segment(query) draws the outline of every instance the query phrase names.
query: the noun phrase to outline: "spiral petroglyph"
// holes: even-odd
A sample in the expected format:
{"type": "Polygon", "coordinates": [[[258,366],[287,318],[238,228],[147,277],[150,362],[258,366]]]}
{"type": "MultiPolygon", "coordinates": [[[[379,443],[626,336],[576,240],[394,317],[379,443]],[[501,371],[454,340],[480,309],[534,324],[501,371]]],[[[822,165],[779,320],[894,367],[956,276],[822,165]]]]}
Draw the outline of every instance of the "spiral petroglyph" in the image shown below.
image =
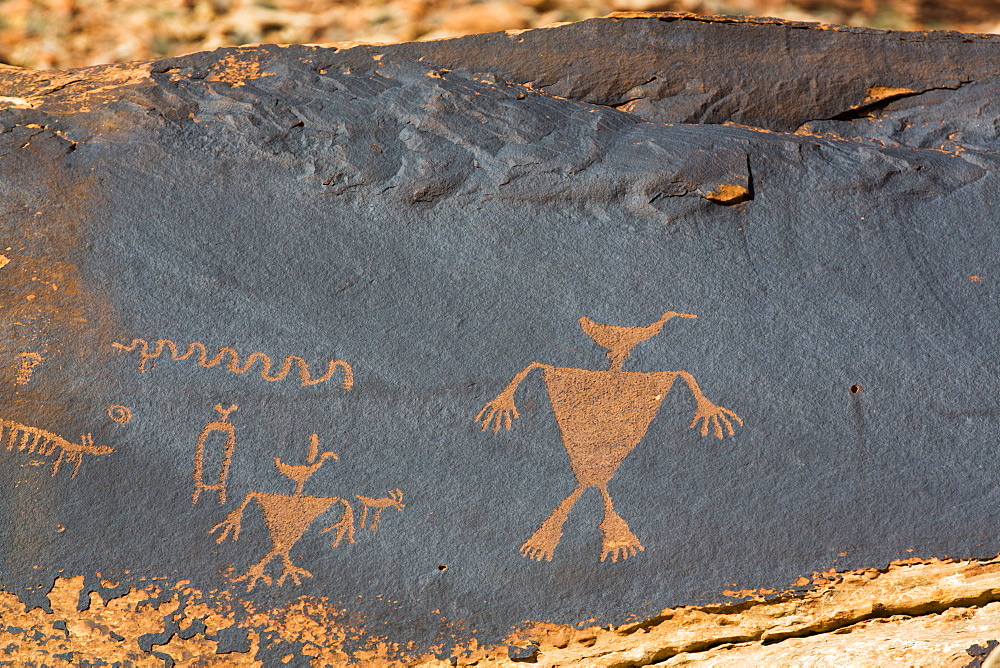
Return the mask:
{"type": "Polygon", "coordinates": [[[110,419],[122,426],[128,423],[132,418],[132,412],[130,408],[122,405],[112,405],[107,409],[107,414],[110,419]]]}

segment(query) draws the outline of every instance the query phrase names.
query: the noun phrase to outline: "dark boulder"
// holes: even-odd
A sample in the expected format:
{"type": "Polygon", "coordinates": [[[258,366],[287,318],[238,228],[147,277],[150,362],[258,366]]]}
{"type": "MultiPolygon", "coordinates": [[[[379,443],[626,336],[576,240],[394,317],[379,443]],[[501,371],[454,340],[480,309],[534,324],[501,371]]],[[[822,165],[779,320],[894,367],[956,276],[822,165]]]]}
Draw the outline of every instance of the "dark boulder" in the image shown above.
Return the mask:
{"type": "MultiPolygon", "coordinates": [[[[264,45],[58,73],[0,68],[0,296],[5,334],[0,340],[0,482],[5,490],[0,529],[6,588],[32,602],[59,577],[86,576],[86,589],[158,576],[274,609],[321,596],[371,636],[407,644],[413,653],[475,638],[493,645],[524,620],[613,624],[678,605],[714,602],[733,589],[787,590],[803,573],[884,566],[895,558],[985,557],[1000,553],[994,455],[1000,379],[997,368],[1000,262],[996,38],[952,33],[899,33],[758,19],[624,15],[536,31],[353,49],[264,45]],[[507,382],[537,361],[514,395],[507,382]]],[[[146,650],[188,632],[166,626],[146,650]]]]}

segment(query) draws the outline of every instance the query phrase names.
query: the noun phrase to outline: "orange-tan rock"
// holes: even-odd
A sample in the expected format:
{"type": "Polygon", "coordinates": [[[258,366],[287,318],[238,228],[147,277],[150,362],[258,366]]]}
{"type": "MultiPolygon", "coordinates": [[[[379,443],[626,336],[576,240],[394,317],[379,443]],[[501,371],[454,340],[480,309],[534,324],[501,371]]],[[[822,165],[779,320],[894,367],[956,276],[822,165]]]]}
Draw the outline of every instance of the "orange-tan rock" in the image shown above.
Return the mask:
{"type": "MultiPolygon", "coordinates": [[[[821,583],[804,594],[788,593],[708,606],[671,608],[646,621],[609,628],[568,626],[528,622],[505,640],[512,645],[535,649],[531,660],[538,666],[759,666],[965,666],[1000,636],[1000,558],[981,561],[895,563],[887,569],[817,574],[812,579],[821,583]]],[[[344,611],[324,600],[305,597],[280,609],[252,610],[224,593],[195,591],[185,581],[170,583],[159,577],[145,587],[111,593],[89,592],[87,610],[77,610],[84,576],[58,578],[48,595],[52,611],[27,607],[13,594],[0,592],[0,614],[6,625],[0,632],[6,660],[20,662],[44,660],[49,665],[78,665],[84,661],[128,662],[149,660],[151,650],[182,665],[257,665],[263,636],[293,659],[321,666],[360,660],[366,665],[456,665],[439,657],[408,653],[407,648],[373,636],[359,649],[347,649],[346,638],[363,634],[344,611]],[[245,631],[250,642],[247,651],[218,654],[219,643],[210,637],[232,626],[245,631]],[[178,632],[147,648],[141,645],[143,636],[167,632],[167,619],[176,623],[178,632]],[[204,626],[197,633],[189,632],[196,620],[204,626]]],[[[473,639],[450,651],[458,665],[518,666],[505,645],[482,647],[473,639]]]]}

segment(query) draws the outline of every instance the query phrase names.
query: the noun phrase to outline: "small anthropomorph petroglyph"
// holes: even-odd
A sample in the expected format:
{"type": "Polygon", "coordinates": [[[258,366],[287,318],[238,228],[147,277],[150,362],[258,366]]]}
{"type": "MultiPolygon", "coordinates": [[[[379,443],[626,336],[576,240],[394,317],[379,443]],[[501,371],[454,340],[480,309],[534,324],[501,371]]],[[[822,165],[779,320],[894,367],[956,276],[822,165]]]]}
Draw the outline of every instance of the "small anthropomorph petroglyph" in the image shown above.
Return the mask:
{"type": "Polygon", "coordinates": [[[32,352],[26,352],[18,355],[19,364],[18,371],[15,381],[15,385],[26,385],[31,381],[34,370],[34,368],[43,362],[43,358],[38,353],[32,352]]]}
{"type": "MultiPolygon", "coordinates": [[[[259,580],[272,585],[272,577],[264,571],[271,559],[280,558],[283,566],[277,582],[280,587],[289,577],[298,585],[301,577],[313,577],[309,571],[292,563],[290,551],[305,533],[311,523],[337,502],[342,506],[341,519],[319,532],[336,531],[332,547],[337,547],[345,537],[349,543],[355,542],[354,512],[349,500],[339,497],[316,497],[303,494],[304,483],[329,459],[340,459],[335,452],[320,452],[318,435],[312,434],[305,465],[290,465],[275,457],[274,463],[279,472],[296,484],[293,494],[280,494],[256,492],[247,494],[242,503],[208,533],[222,530],[216,542],[221,543],[231,534],[234,541],[238,540],[241,530],[243,513],[250,502],[256,500],[262,508],[272,543],[272,550],[244,574],[231,581],[248,580],[247,590],[251,591],[259,580]]],[[[367,507],[377,508],[371,531],[375,530],[381,510],[392,505],[402,510],[402,491],[397,489],[386,499],[372,499],[361,497],[367,517],[367,507]]]]}
{"type": "Polygon", "coordinates": [[[542,369],[545,383],[577,483],[571,494],[563,500],[519,550],[524,556],[538,560],[552,560],[554,551],[562,536],[562,528],[577,500],[587,488],[594,487],[600,492],[604,504],[601,561],[625,559],[644,549],[625,521],[615,511],[607,486],[624,459],[641,441],[677,377],[685,381],[696,401],[691,427],[700,426],[701,436],[707,436],[710,430],[719,439],[734,433],[733,423],[744,424],[734,412],[716,405],[704,396],[693,376],[686,371],[644,372],[623,371],[623,364],[634,346],[660,333],[664,324],[673,317],[696,318],[690,314],[668,311],[655,323],[642,327],[624,327],[598,324],[585,317],[579,319],[582,331],[606,350],[611,365],[605,370],[563,368],[534,362],[517,374],[500,394],[482,408],[475,420],[496,433],[503,427],[509,430],[518,415],[514,401],[514,393],[521,381],[534,369],[542,369]]]}

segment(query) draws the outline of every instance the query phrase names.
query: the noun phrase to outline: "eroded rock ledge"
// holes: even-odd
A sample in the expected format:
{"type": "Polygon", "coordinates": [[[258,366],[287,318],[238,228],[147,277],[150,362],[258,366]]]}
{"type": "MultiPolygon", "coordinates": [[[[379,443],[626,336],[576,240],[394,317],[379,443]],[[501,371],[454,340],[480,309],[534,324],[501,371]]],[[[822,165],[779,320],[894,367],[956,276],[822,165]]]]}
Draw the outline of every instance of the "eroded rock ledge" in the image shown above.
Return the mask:
{"type": "Polygon", "coordinates": [[[546,629],[548,633],[530,638],[538,643],[537,661],[544,665],[570,665],[574,663],[615,667],[650,665],[751,665],[759,661],[785,660],[802,666],[819,659],[833,665],[882,665],[905,656],[908,665],[964,665],[971,660],[965,650],[972,643],[994,641],[1000,619],[1000,560],[914,563],[896,563],[887,568],[814,574],[813,582],[821,583],[804,595],[757,596],[741,604],[675,608],[645,622],[604,630],[546,629]],[[891,654],[882,643],[894,640],[891,654]]]}
{"type": "Polygon", "coordinates": [[[479,74],[570,100],[615,108],[656,123],[736,124],[777,132],[813,133],[848,140],[865,140],[914,148],[998,150],[995,105],[979,106],[980,101],[994,98],[998,79],[995,66],[1000,47],[997,35],[974,35],[943,31],[910,33],[749,17],[710,17],[687,14],[626,12],[548,29],[483,34],[431,42],[357,46],[343,49],[306,46],[236,47],[143,63],[101,66],[61,72],[31,72],[3,66],[0,72],[6,106],[75,111],[85,100],[112,100],[153,73],[176,72],[195,80],[248,81],[286,69],[289,60],[309,59],[318,70],[336,66],[362,72],[401,63],[420,62],[427,67],[479,74]]]}
{"type": "Polygon", "coordinates": [[[262,646],[292,660],[307,659],[320,666],[359,662],[363,665],[595,666],[618,668],[657,665],[743,666],[760,664],[882,666],[901,662],[911,666],[973,667],[995,647],[1000,630],[1000,560],[912,561],[877,569],[813,574],[810,585],[794,587],[783,593],[729,592],[745,601],[671,608],[648,620],[615,627],[568,626],[537,622],[512,632],[502,645],[482,646],[473,641],[427,654],[384,638],[365,636],[362,622],[326,600],[306,597],[281,609],[253,609],[220,592],[203,593],[186,584],[153,577],[148,585],[122,588],[119,582],[102,581],[102,589],[86,592],[83,576],[58,578],[48,595],[49,609],[26,607],[14,594],[0,593],[0,616],[6,625],[0,632],[4,660],[20,664],[34,661],[57,667],[104,661],[111,663],[170,658],[179,665],[263,665],[257,658],[262,646]]]}

